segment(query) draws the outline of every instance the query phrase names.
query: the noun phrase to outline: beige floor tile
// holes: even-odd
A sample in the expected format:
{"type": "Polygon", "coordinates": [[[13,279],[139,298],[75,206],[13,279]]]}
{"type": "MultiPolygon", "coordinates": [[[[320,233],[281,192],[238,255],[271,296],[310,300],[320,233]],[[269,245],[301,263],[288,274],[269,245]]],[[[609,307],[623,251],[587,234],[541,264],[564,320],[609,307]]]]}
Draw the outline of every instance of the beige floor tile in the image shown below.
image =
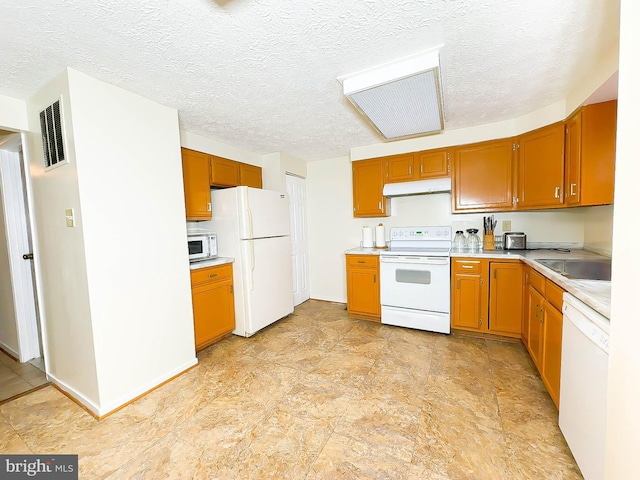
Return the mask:
{"type": "Polygon", "coordinates": [[[24,442],[8,421],[0,414],[0,453],[5,454],[29,454],[33,453],[24,442]]]}
{"type": "Polygon", "coordinates": [[[19,376],[14,376],[16,377],[11,377],[5,380],[0,383],[0,400],[5,400],[20,394],[27,392],[33,388],[30,384],[19,376]]]}
{"type": "Polygon", "coordinates": [[[352,355],[343,355],[338,352],[332,352],[320,361],[312,371],[308,374],[311,376],[316,376],[321,379],[338,383],[358,388],[365,380],[373,365],[375,360],[367,357],[352,355]]]}

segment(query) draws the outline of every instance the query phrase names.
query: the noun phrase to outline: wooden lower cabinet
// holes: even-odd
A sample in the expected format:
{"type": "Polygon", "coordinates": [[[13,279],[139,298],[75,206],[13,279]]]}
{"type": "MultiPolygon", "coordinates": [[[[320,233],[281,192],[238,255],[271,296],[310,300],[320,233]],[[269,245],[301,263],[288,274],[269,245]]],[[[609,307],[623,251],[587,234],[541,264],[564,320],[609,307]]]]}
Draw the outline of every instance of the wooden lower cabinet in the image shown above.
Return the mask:
{"type": "Polygon", "coordinates": [[[349,314],[353,315],[366,317],[371,320],[380,321],[381,312],[380,297],[379,272],[379,257],[376,255],[359,255],[346,255],[347,291],[347,309],[349,314]]]}
{"type": "Polygon", "coordinates": [[[453,258],[452,263],[452,308],[451,327],[457,329],[520,338],[521,334],[523,296],[523,268],[519,260],[513,261],[498,261],[476,258],[453,258]]]}
{"type": "Polygon", "coordinates": [[[196,352],[214,343],[235,329],[235,320],[232,264],[225,264],[219,266],[207,267],[191,271],[192,299],[193,304],[195,339],[196,352]]]}
{"type": "Polygon", "coordinates": [[[526,346],[555,405],[559,407],[560,376],[561,364],[563,318],[562,311],[562,299],[563,289],[534,270],[530,270],[529,284],[528,286],[529,308],[528,317],[529,329],[526,346]]]}

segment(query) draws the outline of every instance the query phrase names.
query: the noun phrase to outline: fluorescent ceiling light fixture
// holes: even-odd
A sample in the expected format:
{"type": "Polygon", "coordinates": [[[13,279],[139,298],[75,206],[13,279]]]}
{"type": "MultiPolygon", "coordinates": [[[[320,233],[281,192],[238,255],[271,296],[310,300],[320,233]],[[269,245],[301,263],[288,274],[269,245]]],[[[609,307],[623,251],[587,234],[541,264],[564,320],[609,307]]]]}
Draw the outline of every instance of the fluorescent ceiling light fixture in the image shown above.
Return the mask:
{"type": "Polygon", "coordinates": [[[337,78],[343,85],[343,93],[360,112],[365,115],[377,131],[387,140],[417,136],[441,132],[444,128],[444,114],[439,63],[439,47],[431,50],[413,55],[350,75],[337,78]]]}

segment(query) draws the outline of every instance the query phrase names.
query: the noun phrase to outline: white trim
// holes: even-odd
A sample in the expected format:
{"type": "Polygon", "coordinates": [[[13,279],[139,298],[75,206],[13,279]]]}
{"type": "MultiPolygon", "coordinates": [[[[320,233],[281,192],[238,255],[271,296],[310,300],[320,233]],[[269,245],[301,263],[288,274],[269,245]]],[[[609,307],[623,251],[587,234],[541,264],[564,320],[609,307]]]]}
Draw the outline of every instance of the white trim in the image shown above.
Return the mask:
{"type": "Polygon", "coordinates": [[[0,347],[7,352],[16,358],[19,358],[19,353],[5,343],[1,341],[0,342],[0,347]]]}
{"type": "Polygon", "coordinates": [[[70,395],[98,417],[101,417],[119,408],[138,397],[149,392],[163,383],[176,376],[186,371],[198,363],[198,358],[194,359],[150,382],[141,387],[136,389],[104,407],[98,405],[73,388],[57,378],[53,375],[47,375],[48,379],[70,395]]]}
{"type": "Polygon", "coordinates": [[[4,194],[4,214],[7,237],[7,245],[12,282],[18,345],[20,363],[40,356],[40,349],[33,283],[31,263],[22,259],[22,255],[29,252],[29,243],[23,183],[20,167],[21,163],[21,153],[12,151],[0,150],[0,180],[4,194]]]}

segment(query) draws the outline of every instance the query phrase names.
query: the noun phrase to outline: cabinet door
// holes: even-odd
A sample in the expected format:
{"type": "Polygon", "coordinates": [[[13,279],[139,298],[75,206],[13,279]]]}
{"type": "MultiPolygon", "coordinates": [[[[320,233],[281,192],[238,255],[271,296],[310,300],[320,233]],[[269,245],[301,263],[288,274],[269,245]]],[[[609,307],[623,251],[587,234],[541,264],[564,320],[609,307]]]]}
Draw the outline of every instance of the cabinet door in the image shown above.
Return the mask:
{"type": "Polygon", "coordinates": [[[211,176],[210,180],[211,186],[232,187],[239,185],[239,163],[231,160],[215,156],[210,156],[211,164],[211,176]]]}
{"type": "Polygon", "coordinates": [[[521,333],[521,338],[524,345],[528,347],[529,327],[529,303],[530,297],[529,293],[530,275],[531,268],[527,264],[523,268],[524,277],[523,294],[522,320],[521,333]]]}
{"type": "Polygon", "coordinates": [[[583,118],[580,111],[567,120],[565,124],[565,190],[564,194],[567,205],[575,205],[580,203],[581,184],[580,179],[581,155],[581,118],[583,118]]]}
{"type": "Polygon", "coordinates": [[[256,166],[240,163],[239,166],[239,186],[247,186],[257,188],[262,188],[262,168],[256,166]]]}
{"type": "Polygon", "coordinates": [[[580,205],[596,205],[613,204],[616,142],[617,108],[617,100],[589,105],[582,108],[582,120],[580,190],[580,205]]]}
{"type": "Polygon", "coordinates": [[[555,207],[562,206],[564,201],[564,123],[557,123],[520,136],[519,142],[518,183],[517,208],[529,208],[555,207]]]}
{"type": "Polygon", "coordinates": [[[193,288],[192,293],[196,351],[212,343],[235,328],[235,322],[233,289],[231,280],[208,283],[193,288]]]}
{"type": "Polygon", "coordinates": [[[504,139],[459,147],[454,150],[453,187],[454,211],[488,211],[511,210],[513,201],[513,151],[514,145],[511,139],[504,139]]]}
{"type": "Polygon", "coordinates": [[[354,217],[374,217],[387,216],[387,199],[383,197],[382,192],[383,187],[384,171],[383,158],[358,161],[352,163],[353,205],[354,217]]]}
{"type": "Polygon", "coordinates": [[[523,296],[522,292],[523,278],[523,268],[521,263],[510,263],[490,262],[490,309],[488,327],[490,333],[520,338],[521,334],[523,296]]]}
{"type": "Polygon", "coordinates": [[[541,370],[542,362],[543,321],[543,311],[544,297],[538,291],[531,287],[529,289],[529,339],[528,348],[531,356],[538,369],[541,370]]]}
{"type": "Polygon", "coordinates": [[[451,324],[453,328],[478,331],[483,327],[482,298],[482,279],[480,274],[463,274],[455,273],[453,279],[453,286],[452,290],[453,298],[453,308],[451,324]]]}
{"type": "Polygon", "coordinates": [[[413,152],[408,154],[396,155],[384,158],[385,162],[385,166],[387,169],[387,179],[386,183],[393,183],[414,180],[415,176],[414,167],[414,156],[413,152]]]}
{"type": "Polygon", "coordinates": [[[347,267],[347,283],[348,313],[380,317],[380,302],[379,275],[378,271],[374,269],[358,268],[351,268],[347,267]]]}
{"type": "Polygon", "coordinates": [[[563,320],[562,313],[551,305],[549,302],[545,302],[544,307],[543,326],[544,324],[543,333],[542,365],[541,375],[546,386],[556,406],[560,405],[559,404],[560,374],[561,364],[562,338],[562,324],[563,320]]]}
{"type": "Polygon", "coordinates": [[[182,155],[183,179],[184,184],[186,215],[187,220],[206,220],[211,219],[211,195],[209,181],[209,159],[207,154],[183,148],[181,149],[182,155]]]}
{"type": "Polygon", "coordinates": [[[449,152],[445,149],[440,149],[438,150],[431,150],[418,152],[414,155],[417,174],[417,179],[423,179],[445,177],[449,176],[449,152]]]}

